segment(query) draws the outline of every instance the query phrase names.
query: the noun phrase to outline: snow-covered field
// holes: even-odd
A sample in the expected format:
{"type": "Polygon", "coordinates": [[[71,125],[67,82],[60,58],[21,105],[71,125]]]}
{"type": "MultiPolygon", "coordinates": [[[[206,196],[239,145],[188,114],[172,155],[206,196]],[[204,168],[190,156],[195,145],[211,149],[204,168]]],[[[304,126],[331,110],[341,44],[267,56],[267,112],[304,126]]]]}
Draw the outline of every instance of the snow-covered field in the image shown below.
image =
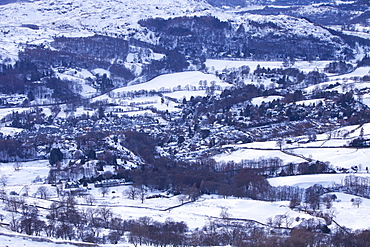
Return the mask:
{"type": "Polygon", "coordinates": [[[295,149],[293,153],[301,154],[306,157],[311,157],[318,160],[331,162],[329,163],[335,167],[340,167],[349,168],[353,166],[357,166],[360,167],[360,170],[365,170],[365,168],[370,166],[370,154],[367,149],[345,148],[319,148],[317,149],[304,148],[300,149],[295,149]]]}
{"type": "MultiPolygon", "coordinates": [[[[62,73],[55,71],[57,76],[62,80],[67,80],[73,82],[74,82],[75,86],[77,89],[76,91],[80,91],[81,96],[86,97],[84,98],[89,98],[97,94],[97,90],[87,83],[87,79],[91,79],[96,77],[92,73],[87,70],[83,69],[79,71],[74,69],[70,69],[62,73]]],[[[93,72],[96,74],[99,74],[99,69],[95,69],[93,72]]],[[[109,70],[108,72],[104,71],[104,73],[109,73],[109,70]]]]}
{"type": "MultiPolygon", "coordinates": [[[[370,167],[370,154],[367,149],[346,148],[332,147],[336,144],[340,146],[347,143],[349,141],[337,140],[331,140],[330,142],[320,141],[307,144],[302,144],[303,147],[297,147],[285,149],[288,153],[325,162],[329,162],[334,168],[350,168],[353,166],[358,166],[361,171],[365,171],[366,167],[370,167]],[[305,145],[314,147],[304,147],[304,145],[305,145]]],[[[286,165],[291,162],[298,163],[306,161],[302,158],[287,154],[278,150],[276,143],[272,142],[273,143],[265,143],[256,143],[240,145],[233,145],[234,148],[241,148],[228,154],[221,154],[213,157],[217,161],[232,161],[239,162],[243,160],[257,160],[261,158],[279,158],[283,160],[286,165]]],[[[287,145],[288,148],[291,145],[287,145]]]]}
{"type": "Polygon", "coordinates": [[[356,196],[340,193],[334,193],[338,197],[337,201],[333,203],[334,215],[335,215],[334,219],[340,224],[353,229],[369,229],[370,225],[369,224],[370,216],[369,212],[370,208],[370,199],[362,199],[363,201],[359,207],[353,205],[350,199],[356,198],[356,196]]]}
{"type": "Polygon", "coordinates": [[[238,60],[225,60],[207,59],[205,64],[211,71],[215,70],[216,71],[222,71],[223,69],[234,68],[238,68],[244,65],[246,65],[250,67],[251,72],[252,72],[256,69],[259,64],[261,68],[263,67],[268,68],[266,67],[275,68],[281,68],[282,66],[282,61],[271,62],[261,61],[238,60]]]}
{"type": "Polygon", "coordinates": [[[26,108],[18,107],[14,108],[0,108],[0,119],[1,119],[14,112],[16,112],[21,113],[25,111],[29,111],[31,109],[27,107],[26,108]]]}
{"type": "MultiPolygon", "coordinates": [[[[325,87],[329,85],[333,85],[337,83],[340,85],[338,86],[333,88],[332,90],[336,90],[343,93],[347,92],[350,90],[368,88],[370,83],[366,82],[362,82],[357,79],[361,78],[366,75],[369,75],[370,71],[370,67],[360,67],[358,68],[357,68],[353,71],[349,73],[341,75],[329,75],[329,81],[318,84],[311,86],[308,87],[304,89],[307,92],[312,92],[313,89],[317,88],[321,88],[325,87]]],[[[364,98],[368,97],[368,95],[364,95],[364,98]]]]}
{"type": "Polygon", "coordinates": [[[203,81],[207,81],[207,86],[211,86],[211,82],[216,83],[214,84],[223,88],[230,85],[222,81],[217,77],[215,75],[207,74],[197,71],[187,71],[189,72],[184,72],[162,75],[155,78],[145,83],[129,86],[117,89],[113,91],[114,93],[127,92],[133,92],[143,90],[151,91],[152,90],[157,91],[190,90],[194,87],[197,89],[204,86],[203,81]]]}
{"type": "MultiPolygon", "coordinates": [[[[258,65],[262,68],[271,68],[269,69],[278,68],[283,68],[283,61],[262,61],[240,60],[223,60],[209,59],[206,61],[206,65],[210,70],[221,71],[228,68],[238,68],[244,65],[249,66],[252,73],[256,69],[258,65]]],[[[296,61],[292,67],[297,68],[305,72],[309,72],[315,70],[320,70],[324,69],[326,65],[330,63],[330,61],[314,61],[310,62],[306,61],[296,61]]]]}
{"type": "Polygon", "coordinates": [[[46,160],[41,160],[37,161],[26,162],[10,163],[0,163],[0,176],[6,175],[8,179],[8,186],[15,186],[30,185],[37,177],[44,178],[48,177],[49,169],[49,162],[46,160]],[[16,163],[20,165],[20,170],[15,170],[16,163]]]}
{"type": "MultiPolygon", "coordinates": [[[[184,72],[162,75],[157,77],[147,82],[139,84],[123,87],[113,90],[109,93],[94,98],[93,101],[106,101],[109,103],[114,103],[125,107],[130,106],[133,114],[137,114],[137,111],[149,107],[164,111],[168,110],[169,112],[180,111],[180,109],[175,107],[184,99],[188,100],[192,97],[203,96],[201,97],[207,96],[207,87],[215,86],[214,94],[217,95],[224,89],[231,86],[230,84],[223,82],[217,77],[211,74],[207,74],[197,71],[188,71],[184,72]],[[153,91],[162,93],[163,97],[157,96],[150,96],[142,95],[132,98],[131,94],[139,93],[144,90],[148,92],[153,91]],[[163,99],[167,97],[172,98],[173,99],[163,99]]],[[[129,114],[130,110],[125,108],[125,114],[129,114]]]]}
{"type": "Polygon", "coordinates": [[[242,161],[243,160],[254,160],[272,158],[279,158],[283,160],[285,164],[292,163],[290,162],[297,163],[304,162],[304,159],[297,157],[285,154],[279,150],[268,150],[248,149],[241,149],[228,154],[221,154],[213,157],[218,162],[224,161],[225,162],[232,161],[237,162],[237,163],[242,161]]]}
{"type": "MultiPolygon", "coordinates": [[[[268,179],[270,185],[275,186],[297,186],[301,188],[307,188],[314,185],[315,184],[320,184],[324,186],[325,187],[331,186],[335,183],[336,184],[342,184],[344,178],[350,174],[316,174],[314,175],[303,175],[287,177],[280,177],[272,178],[268,179]]],[[[364,177],[370,177],[370,174],[366,173],[359,173],[353,175],[364,177]]]]}
{"type": "Polygon", "coordinates": [[[0,125],[0,133],[1,133],[5,136],[12,136],[24,130],[22,129],[9,127],[5,127],[0,125]]]}
{"type": "Polygon", "coordinates": [[[251,103],[254,105],[260,106],[263,102],[266,103],[267,103],[271,102],[275,100],[280,100],[284,98],[281,96],[268,96],[266,97],[257,97],[252,99],[251,103]]]}
{"type": "MultiPolygon", "coordinates": [[[[299,217],[299,221],[293,221],[293,226],[300,223],[304,219],[308,219],[312,217],[310,216],[290,210],[288,206],[288,202],[273,203],[238,199],[220,199],[209,197],[207,198],[201,198],[198,202],[186,205],[182,207],[174,209],[169,212],[161,212],[147,213],[151,210],[141,209],[135,209],[129,210],[122,208],[114,208],[114,213],[120,213],[123,217],[138,214],[137,216],[154,216],[156,220],[163,221],[170,217],[176,221],[185,220],[191,228],[203,225],[207,225],[212,219],[220,217],[220,212],[226,209],[230,218],[241,219],[245,218],[262,222],[266,222],[267,218],[277,215],[285,215],[295,219],[299,217]]],[[[370,208],[370,200],[364,199],[359,207],[353,205],[351,201],[355,196],[339,193],[334,194],[338,197],[333,203],[332,209],[329,211],[334,215],[334,219],[340,224],[353,229],[367,229],[370,215],[367,213],[370,208]]],[[[53,240],[50,242],[41,241],[37,238],[30,238],[26,235],[10,233],[8,230],[2,229],[0,231],[10,236],[0,235],[0,246],[17,247],[21,246],[34,247],[42,246],[51,247],[63,247],[76,246],[67,241],[53,240]]],[[[106,244],[102,246],[132,246],[131,244],[125,243],[121,243],[117,245],[106,244]]]]}
{"type": "MultiPolygon", "coordinates": [[[[220,60],[214,59],[207,59],[205,63],[208,69],[209,73],[221,72],[225,69],[236,69],[242,66],[248,66],[250,69],[250,75],[244,79],[244,84],[264,85],[266,88],[271,87],[276,87],[279,85],[271,81],[269,78],[260,78],[252,74],[258,67],[268,69],[266,68],[274,69],[279,68],[284,69],[284,61],[263,61],[241,60],[232,60],[224,59],[220,60]]],[[[289,66],[292,68],[296,68],[305,73],[308,73],[312,71],[316,71],[323,72],[324,68],[332,61],[296,61],[289,66]]],[[[308,91],[312,91],[317,85],[305,89],[308,91]]],[[[328,82],[327,82],[319,85],[333,84],[328,82]]],[[[357,74],[361,74],[363,72],[362,70],[357,74]]]]}
{"type": "Polygon", "coordinates": [[[366,149],[349,148],[348,145],[350,141],[360,136],[361,129],[363,129],[363,135],[367,138],[370,134],[370,124],[365,124],[361,126],[357,125],[340,128],[324,134],[318,135],[316,141],[308,142],[308,138],[304,136],[293,138],[291,144],[284,143],[283,145],[284,153],[280,150],[276,141],[256,142],[243,144],[225,145],[224,148],[231,148],[235,151],[214,156],[213,158],[218,162],[223,161],[230,161],[239,162],[243,160],[257,160],[263,158],[281,158],[285,164],[292,162],[298,163],[306,161],[302,157],[318,160],[325,162],[329,162],[333,168],[350,168],[353,166],[357,166],[361,172],[365,172],[367,166],[370,170],[370,152],[366,149]]]}
{"type": "Polygon", "coordinates": [[[77,246],[73,244],[69,244],[63,241],[46,241],[41,238],[34,238],[20,234],[8,233],[8,235],[1,235],[1,232],[0,235],[0,245],[6,247],[40,247],[40,246],[47,247],[70,247],[77,246]]]}

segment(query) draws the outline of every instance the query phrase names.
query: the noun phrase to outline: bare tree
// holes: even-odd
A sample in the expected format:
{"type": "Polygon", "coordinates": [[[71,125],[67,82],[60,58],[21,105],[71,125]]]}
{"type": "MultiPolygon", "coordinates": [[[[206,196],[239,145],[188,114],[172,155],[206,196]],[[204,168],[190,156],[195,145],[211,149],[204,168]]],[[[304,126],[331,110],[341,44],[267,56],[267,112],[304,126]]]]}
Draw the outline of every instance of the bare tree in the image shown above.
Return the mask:
{"type": "Polygon", "coordinates": [[[77,204],[77,202],[75,196],[72,194],[68,194],[62,198],[61,203],[66,207],[70,209],[75,207],[77,204]]]}
{"type": "Polygon", "coordinates": [[[228,212],[228,208],[226,207],[221,207],[220,217],[224,219],[230,218],[231,216],[232,215],[228,212]]]}
{"type": "Polygon", "coordinates": [[[33,208],[30,208],[28,213],[23,215],[23,216],[20,221],[20,223],[21,231],[26,233],[27,235],[31,235],[34,233],[36,233],[36,235],[39,235],[42,230],[46,225],[43,221],[39,220],[37,214],[38,216],[38,211],[36,207],[31,207],[33,208]]]}
{"type": "Polygon", "coordinates": [[[46,224],[43,220],[35,219],[34,218],[33,228],[34,226],[34,231],[36,236],[40,236],[41,231],[45,230],[46,226],[46,224]]]}
{"type": "Polygon", "coordinates": [[[109,187],[102,187],[101,186],[100,191],[102,194],[104,198],[106,194],[107,195],[108,194],[110,190],[109,187]]]}
{"type": "Polygon", "coordinates": [[[44,186],[40,186],[36,192],[36,195],[39,195],[41,199],[47,199],[49,195],[49,192],[48,187],[44,186]]]}
{"type": "Polygon", "coordinates": [[[335,218],[338,213],[335,209],[332,208],[332,209],[327,210],[327,214],[328,216],[331,220],[335,218]]]}
{"type": "Polygon", "coordinates": [[[316,184],[310,187],[305,190],[305,202],[307,202],[313,210],[319,209],[321,201],[320,198],[321,195],[324,194],[323,186],[318,184],[316,184]]]}
{"type": "Polygon", "coordinates": [[[0,185],[4,187],[6,187],[8,183],[8,176],[4,174],[4,176],[3,174],[0,178],[0,185]]]}
{"type": "Polygon", "coordinates": [[[362,198],[356,197],[358,198],[355,198],[351,199],[352,205],[357,206],[358,209],[359,207],[362,203],[363,202],[362,198]]]}
{"type": "Polygon", "coordinates": [[[139,193],[137,189],[138,188],[133,187],[135,186],[130,186],[130,187],[125,193],[127,197],[128,198],[134,200],[136,199],[139,193]]]}
{"type": "Polygon", "coordinates": [[[297,207],[301,204],[301,200],[298,198],[293,198],[290,200],[289,207],[289,208],[293,209],[292,210],[297,207]]]}
{"type": "Polygon", "coordinates": [[[10,220],[9,225],[10,223],[10,229],[13,231],[19,232],[20,230],[20,223],[16,213],[11,213],[10,220]]]}
{"type": "Polygon", "coordinates": [[[19,162],[15,162],[13,165],[13,167],[15,171],[19,171],[22,166],[23,165],[19,162]]]}
{"type": "Polygon", "coordinates": [[[364,129],[363,126],[360,130],[360,132],[359,136],[362,140],[364,137],[364,129]]]}
{"type": "Polygon", "coordinates": [[[135,224],[131,226],[129,237],[129,243],[133,244],[134,246],[135,247],[142,244],[144,238],[141,233],[141,229],[140,225],[136,224],[135,224]]]}
{"type": "Polygon", "coordinates": [[[189,199],[192,201],[196,201],[200,196],[200,192],[198,188],[197,188],[195,184],[193,186],[186,189],[184,193],[188,196],[188,200],[189,199]]]}
{"type": "Polygon", "coordinates": [[[138,188],[138,193],[142,204],[146,198],[147,194],[148,194],[148,190],[146,186],[142,185],[138,188]]]}
{"type": "Polygon", "coordinates": [[[151,218],[147,217],[142,217],[137,221],[133,223],[135,224],[132,224],[130,233],[129,238],[129,242],[133,244],[135,246],[144,244],[145,237],[148,236],[150,231],[149,228],[152,223],[152,222],[151,218]]]}
{"type": "Polygon", "coordinates": [[[25,203],[25,201],[23,197],[15,196],[9,196],[6,202],[6,209],[12,212],[18,212],[18,210],[22,208],[25,203]]]}
{"type": "Polygon", "coordinates": [[[23,193],[22,195],[28,197],[29,196],[30,186],[29,185],[25,185],[21,190],[23,193]]]}
{"type": "Polygon", "coordinates": [[[291,227],[294,221],[294,218],[289,216],[290,215],[284,214],[284,223],[286,228],[287,228],[291,227]]]}
{"type": "Polygon", "coordinates": [[[276,146],[281,150],[283,150],[285,146],[285,142],[286,143],[284,139],[283,138],[279,138],[276,142],[276,146]]]}
{"type": "Polygon", "coordinates": [[[275,218],[270,217],[267,219],[267,223],[268,225],[280,228],[281,227],[282,227],[284,223],[284,226],[287,228],[291,227],[294,221],[294,218],[289,216],[288,214],[285,214],[281,215],[277,215],[273,217],[275,218]]]}
{"type": "Polygon", "coordinates": [[[117,244],[119,241],[121,237],[121,234],[117,231],[111,231],[108,236],[108,240],[109,240],[111,244],[117,244]]]}
{"type": "Polygon", "coordinates": [[[181,203],[182,204],[186,201],[187,197],[186,195],[182,194],[178,196],[178,199],[181,203]]]}
{"type": "Polygon", "coordinates": [[[323,204],[327,207],[325,208],[330,209],[332,206],[332,202],[333,200],[331,195],[328,194],[326,195],[322,198],[323,204]]]}
{"type": "Polygon", "coordinates": [[[100,216],[103,220],[105,227],[108,228],[111,217],[112,219],[113,214],[110,208],[108,208],[105,206],[99,208],[98,212],[100,216]]]}
{"type": "Polygon", "coordinates": [[[0,189],[0,197],[3,201],[3,202],[7,199],[7,195],[5,189],[6,188],[1,186],[0,189]]]}
{"type": "Polygon", "coordinates": [[[273,220],[273,225],[276,227],[280,228],[282,226],[284,219],[284,215],[276,215],[273,220]]]}
{"type": "Polygon", "coordinates": [[[62,193],[61,193],[63,190],[63,184],[62,183],[58,183],[57,185],[56,183],[55,189],[56,187],[57,196],[60,197],[62,193]]]}
{"type": "Polygon", "coordinates": [[[95,201],[95,197],[92,195],[90,194],[86,196],[85,199],[86,203],[90,205],[91,207],[93,205],[95,201]]]}
{"type": "Polygon", "coordinates": [[[266,220],[266,224],[270,226],[273,226],[273,218],[272,217],[268,217],[266,220]]]}
{"type": "Polygon", "coordinates": [[[51,107],[51,112],[52,112],[54,116],[53,115],[54,118],[60,113],[61,109],[59,105],[55,105],[51,107]]]}

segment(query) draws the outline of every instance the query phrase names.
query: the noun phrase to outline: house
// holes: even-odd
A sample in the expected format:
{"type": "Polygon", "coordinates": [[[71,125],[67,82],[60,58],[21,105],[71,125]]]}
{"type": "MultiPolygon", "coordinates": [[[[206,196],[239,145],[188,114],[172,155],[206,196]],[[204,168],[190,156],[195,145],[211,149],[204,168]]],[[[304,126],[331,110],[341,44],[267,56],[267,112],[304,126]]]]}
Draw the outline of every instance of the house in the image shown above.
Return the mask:
{"type": "Polygon", "coordinates": [[[95,182],[94,185],[96,187],[111,187],[124,185],[126,184],[125,179],[107,179],[109,180],[104,180],[95,182]]]}

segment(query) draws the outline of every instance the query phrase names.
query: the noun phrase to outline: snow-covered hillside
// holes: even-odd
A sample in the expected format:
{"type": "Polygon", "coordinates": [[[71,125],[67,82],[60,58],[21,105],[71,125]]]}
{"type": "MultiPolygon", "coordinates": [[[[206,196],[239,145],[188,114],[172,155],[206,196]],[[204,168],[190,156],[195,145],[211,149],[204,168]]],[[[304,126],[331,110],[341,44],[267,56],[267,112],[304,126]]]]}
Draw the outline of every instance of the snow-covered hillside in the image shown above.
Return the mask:
{"type": "Polygon", "coordinates": [[[25,44],[42,45],[47,48],[55,36],[76,37],[90,36],[98,34],[128,39],[133,37],[143,41],[155,44],[159,41],[159,36],[139,25],[138,20],[158,17],[166,19],[187,16],[214,16],[222,21],[229,21],[236,28],[243,24],[246,32],[253,37],[264,37],[273,33],[277,36],[292,37],[307,37],[331,43],[338,43],[338,50],[344,48],[345,44],[325,29],[306,20],[283,15],[269,16],[250,14],[241,14],[214,7],[203,0],[169,1],[171,0],[161,1],[157,0],[153,1],[113,0],[106,1],[100,0],[92,0],[86,1],[78,0],[70,2],[62,0],[56,1],[40,0],[36,1],[18,2],[4,5],[0,5],[0,61],[9,62],[9,57],[13,62],[17,59],[18,51],[23,49],[25,44]]]}
{"type": "MultiPolygon", "coordinates": [[[[91,36],[97,33],[110,35],[127,37],[132,34],[135,34],[140,27],[137,20],[158,17],[166,18],[190,15],[204,15],[217,12],[214,8],[202,1],[189,0],[183,1],[177,0],[155,1],[111,0],[67,1],[61,0],[57,1],[45,0],[38,1],[20,2],[0,6],[0,30],[1,34],[0,45],[0,54],[2,58],[10,57],[15,60],[19,50],[23,44],[46,44],[51,41],[53,36],[79,37],[84,36],[91,36]]],[[[153,39],[150,37],[145,37],[146,33],[140,33],[141,39],[153,39]]]]}

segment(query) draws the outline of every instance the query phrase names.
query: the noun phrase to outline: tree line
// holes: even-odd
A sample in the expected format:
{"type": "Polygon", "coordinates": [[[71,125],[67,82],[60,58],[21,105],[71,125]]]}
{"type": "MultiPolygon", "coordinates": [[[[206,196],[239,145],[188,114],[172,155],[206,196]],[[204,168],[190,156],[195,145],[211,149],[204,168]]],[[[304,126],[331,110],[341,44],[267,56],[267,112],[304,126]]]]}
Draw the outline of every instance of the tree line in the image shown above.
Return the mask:
{"type": "MultiPolygon", "coordinates": [[[[370,236],[369,230],[355,231],[341,227],[336,227],[332,232],[323,221],[313,219],[295,219],[285,215],[277,215],[265,224],[249,220],[234,219],[230,213],[225,208],[221,209],[220,216],[212,219],[201,228],[190,229],[185,222],[169,218],[161,222],[145,216],[137,219],[124,219],[112,212],[110,207],[86,207],[80,208],[75,199],[72,195],[65,196],[54,202],[47,208],[26,204],[23,197],[9,196],[2,194],[1,199],[6,203],[6,210],[11,211],[9,218],[9,226],[11,230],[29,235],[51,237],[68,240],[74,240],[98,244],[115,244],[128,242],[136,246],[148,245],[159,246],[247,246],[320,246],[324,245],[336,247],[343,246],[354,246],[365,247],[370,236]],[[294,219],[302,222],[292,229],[292,224],[294,219]],[[46,218],[40,216],[42,210],[46,212],[46,218]]],[[[4,215],[0,215],[0,220],[4,220],[4,215]]]]}

